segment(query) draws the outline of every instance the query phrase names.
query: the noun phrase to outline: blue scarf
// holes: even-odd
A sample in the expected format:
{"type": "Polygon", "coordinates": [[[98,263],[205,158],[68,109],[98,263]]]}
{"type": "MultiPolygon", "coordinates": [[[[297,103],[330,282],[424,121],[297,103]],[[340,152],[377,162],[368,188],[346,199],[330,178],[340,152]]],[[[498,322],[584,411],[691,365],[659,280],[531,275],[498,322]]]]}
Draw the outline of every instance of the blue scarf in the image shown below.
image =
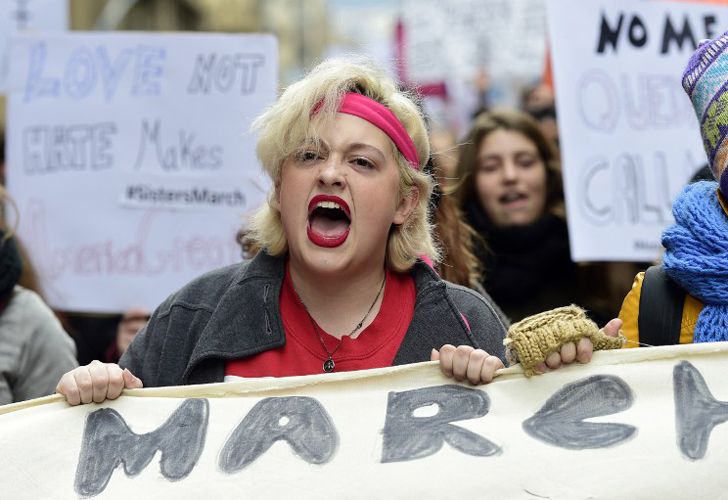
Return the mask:
{"type": "Polygon", "coordinates": [[[663,231],[662,243],[666,250],[664,258],[664,269],[669,276],[691,295],[703,302],[704,306],[699,315],[694,334],[694,342],[711,342],[728,340],[728,219],[718,200],[717,190],[718,186],[716,182],[702,181],[686,186],[673,205],[673,214],[677,223],[663,231]]]}

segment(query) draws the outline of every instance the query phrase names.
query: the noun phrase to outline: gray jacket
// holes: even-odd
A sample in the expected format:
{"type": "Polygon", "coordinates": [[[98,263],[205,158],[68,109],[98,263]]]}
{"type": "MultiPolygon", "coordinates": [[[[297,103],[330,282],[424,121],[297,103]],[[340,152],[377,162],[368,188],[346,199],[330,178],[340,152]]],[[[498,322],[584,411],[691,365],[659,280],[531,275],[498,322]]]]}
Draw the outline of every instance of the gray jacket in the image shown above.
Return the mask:
{"type": "MultiPolygon", "coordinates": [[[[284,345],[286,340],[279,308],[279,300],[285,269],[285,260],[262,252],[249,262],[234,265],[210,272],[196,279],[168,298],[156,309],[147,325],[136,337],[120,361],[120,365],[138,376],[147,387],[219,382],[223,381],[226,361],[243,358],[284,345]]],[[[506,333],[506,321],[491,300],[469,289],[442,280],[428,265],[418,261],[412,270],[416,288],[415,314],[393,361],[397,365],[430,360],[431,349],[447,344],[476,346],[503,359],[503,339],[506,333]]]]}
{"type": "Polygon", "coordinates": [[[61,376],[78,365],[75,355],[75,345],[71,337],[65,332],[60,323],[51,310],[35,292],[16,285],[6,308],[0,316],[0,404],[22,401],[52,394],[61,376]]]}

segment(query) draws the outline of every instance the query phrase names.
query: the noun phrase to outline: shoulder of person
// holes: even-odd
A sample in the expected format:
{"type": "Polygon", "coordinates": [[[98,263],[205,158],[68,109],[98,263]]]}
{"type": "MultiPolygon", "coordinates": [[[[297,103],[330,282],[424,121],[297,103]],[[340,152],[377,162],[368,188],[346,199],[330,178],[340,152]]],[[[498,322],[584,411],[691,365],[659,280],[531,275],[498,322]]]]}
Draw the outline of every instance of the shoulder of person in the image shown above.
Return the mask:
{"type": "Polygon", "coordinates": [[[492,316],[495,320],[501,324],[504,330],[507,330],[510,325],[508,320],[502,311],[486,292],[478,292],[470,288],[460,285],[445,281],[449,294],[453,299],[456,306],[467,318],[469,314],[483,314],[492,316]]]}
{"type": "Polygon", "coordinates": [[[419,260],[412,269],[418,295],[434,288],[444,287],[447,296],[452,301],[452,305],[463,315],[466,321],[471,322],[479,321],[496,322],[506,331],[509,325],[507,318],[486,292],[480,293],[470,288],[444,280],[428,265],[419,260]]]}
{"type": "Polygon", "coordinates": [[[73,347],[73,353],[75,357],[75,349],[72,338],[67,333],[53,311],[44,301],[42,297],[35,292],[16,284],[13,292],[13,296],[2,315],[4,327],[11,323],[18,326],[13,330],[17,333],[24,332],[20,337],[24,339],[23,341],[40,342],[45,345],[55,348],[62,345],[73,347]]]}
{"type": "Polygon", "coordinates": [[[20,319],[28,324],[44,323],[49,321],[60,324],[50,307],[44,301],[40,295],[33,291],[25,288],[17,284],[13,290],[13,294],[3,314],[6,317],[12,317],[20,319]]]}
{"type": "Polygon", "coordinates": [[[189,309],[198,309],[214,311],[221,297],[234,287],[257,278],[282,279],[284,270],[281,258],[274,258],[261,251],[258,256],[250,260],[216,269],[205,273],[189,282],[169,297],[158,307],[158,314],[163,315],[167,313],[175,306],[185,307],[189,309]]]}
{"type": "Polygon", "coordinates": [[[198,276],[168,297],[158,308],[158,314],[168,313],[173,306],[181,306],[196,309],[208,309],[212,310],[219,299],[228,289],[241,279],[244,274],[247,263],[238,263],[213,270],[198,276]]]}

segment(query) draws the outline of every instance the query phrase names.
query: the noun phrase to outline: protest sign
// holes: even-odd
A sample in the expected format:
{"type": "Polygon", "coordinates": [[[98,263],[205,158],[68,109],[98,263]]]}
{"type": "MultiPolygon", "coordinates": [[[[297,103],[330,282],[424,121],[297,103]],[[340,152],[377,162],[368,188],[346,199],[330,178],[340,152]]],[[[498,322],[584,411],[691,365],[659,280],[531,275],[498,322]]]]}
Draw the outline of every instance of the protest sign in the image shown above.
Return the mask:
{"type": "Polygon", "coordinates": [[[6,80],[9,63],[8,54],[8,45],[10,36],[16,32],[25,31],[59,31],[68,29],[68,0],[8,0],[0,3],[0,62],[2,70],[0,72],[0,91],[5,91],[6,80]]]}
{"type": "Polygon", "coordinates": [[[65,310],[112,312],[139,305],[152,309],[179,286],[205,271],[241,260],[241,249],[234,239],[245,218],[264,201],[269,186],[254,154],[256,135],[250,131],[251,121],[275,99],[277,75],[276,40],[268,35],[176,34],[93,34],[25,35],[14,38],[11,51],[13,63],[9,83],[7,146],[7,186],[20,212],[18,232],[39,271],[50,305],[65,310]]]}
{"type": "Polygon", "coordinates": [[[461,495],[500,498],[718,498],[728,485],[724,469],[728,454],[728,392],[725,374],[728,351],[726,342],[600,352],[589,365],[573,365],[527,380],[518,366],[504,370],[492,384],[474,387],[442,377],[436,362],[367,371],[171,388],[132,390],[116,401],[70,407],[58,396],[0,407],[0,485],[7,498],[130,498],[143,491],[145,497],[194,498],[222,498],[263,495],[268,498],[450,498],[461,495]]]}
{"type": "Polygon", "coordinates": [[[404,0],[402,7],[402,15],[406,36],[405,53],[409,80],[419,83],[432,83],[445,80],[454,73],[459,77],[473,77],[480,69],[486,69],[493,78],[513,77],[532,78],[542,74],[545,48],[544,0],[468,0],[446,3],[435,0],[404,0]]]}
{"type": "Polygon", "coordinates": [[[621,0],[572,2],[567,0],[550,0],[547,4],[555,83],[566,201],[572,256],[575,260],[618,260],[651,261],[659,256],[661,231],[672,222],[671,202],[694,173],[707,162],[691,102],[681,87],[682,73],[699,40],[718,36],[728,25],[728,8],[722,6],[665,2],[636,2],[621,0]]]}
{"type": "Polygon", "coordinates": [[[483,97],[501,105],[518,105],[521,88],[537,80],[543,72],[546,40],[546,28],[544,0],[461,0],[454,2],[444,2],[436,0],[405,0],[401,3],[402,37],[400,77],[407,82],[426,90],[425,95],[445,94],[446,100],[442,101],[441,96],[425,100],[426,110],[433,121],[456,131],[457,135],[463,135],[469,127],[473,114],[482,104],[483,97]],[[486,78],[488,82],[485,97],[480,94],[485,90],[479,87],[486,78]]]}

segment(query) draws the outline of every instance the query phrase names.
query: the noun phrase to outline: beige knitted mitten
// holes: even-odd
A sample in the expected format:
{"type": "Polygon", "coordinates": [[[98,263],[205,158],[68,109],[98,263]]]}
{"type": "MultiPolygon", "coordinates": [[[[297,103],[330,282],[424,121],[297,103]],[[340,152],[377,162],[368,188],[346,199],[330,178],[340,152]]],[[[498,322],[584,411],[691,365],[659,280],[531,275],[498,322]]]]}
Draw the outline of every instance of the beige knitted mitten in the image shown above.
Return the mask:
{"type": "Polygon", "coordinates": [[[544,362],[548,355],[559,350],[561,346],[569,342],[577,343],[582,337],[587,337],[592,341],[595,351],[600,350],[621,348],[626,339],[620,331],[619,337],[611,337],[607,335],[591,320],[586,316],[586,312],[578,306],[572,305],[550,310],[528,317],[510,327],[507,337],[503,342],[505,346],[506,357],[510,364],[521,363],[525,376],[530,377],[535,373],[534,368],[537,364],[544,362]]]}

